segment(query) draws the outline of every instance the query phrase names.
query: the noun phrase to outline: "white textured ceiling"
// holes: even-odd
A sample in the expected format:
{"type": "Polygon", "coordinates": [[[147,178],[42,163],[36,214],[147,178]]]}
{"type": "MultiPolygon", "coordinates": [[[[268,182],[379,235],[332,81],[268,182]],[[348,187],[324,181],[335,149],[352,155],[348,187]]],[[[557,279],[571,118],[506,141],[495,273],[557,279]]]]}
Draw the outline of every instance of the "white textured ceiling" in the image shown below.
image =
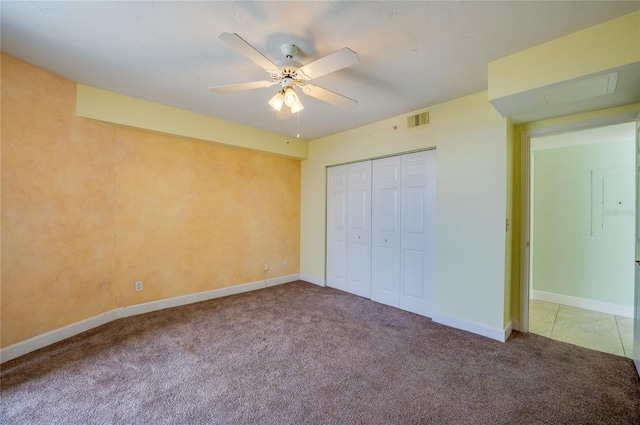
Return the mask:
{"type": "Polygon", "coordinates": [[[211,86],[268,79],[266,72],[217,38],[221,32],[235,32],[272,60],[283,58],[279,47],[284,43],[295,43],[302,52],[298,59],[303,64],[347,46],[359,54],[359,64],[313,80],[316,84],[359,101],[357,109],[345,110],[303,95],[301,99],[305,107],[300,116],[299,130],[301,138],[310,140],[405,113],[487,89],[488,62],[637,10],[640,6],[637,1],[573,2],[566,1],[370,2],[183,2],[55,2],[3,1],[1,5],[1,51],[79,83],[284,134],[298,132],[298,120],[278,121],[267,103],[277,90],[277,86],[227,94],[213,94],[206,89],[211,86]]]}

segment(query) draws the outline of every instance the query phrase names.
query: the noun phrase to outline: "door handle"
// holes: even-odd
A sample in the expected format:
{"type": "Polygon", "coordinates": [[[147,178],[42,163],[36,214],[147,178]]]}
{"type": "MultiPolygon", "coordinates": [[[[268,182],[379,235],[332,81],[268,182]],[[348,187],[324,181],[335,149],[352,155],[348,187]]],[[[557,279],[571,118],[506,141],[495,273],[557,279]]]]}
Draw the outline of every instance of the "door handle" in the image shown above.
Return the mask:
{"type": "Polygon", "coordinates": [[[636,260],[637,265],[640,266],[640,260],[636,260]]]}

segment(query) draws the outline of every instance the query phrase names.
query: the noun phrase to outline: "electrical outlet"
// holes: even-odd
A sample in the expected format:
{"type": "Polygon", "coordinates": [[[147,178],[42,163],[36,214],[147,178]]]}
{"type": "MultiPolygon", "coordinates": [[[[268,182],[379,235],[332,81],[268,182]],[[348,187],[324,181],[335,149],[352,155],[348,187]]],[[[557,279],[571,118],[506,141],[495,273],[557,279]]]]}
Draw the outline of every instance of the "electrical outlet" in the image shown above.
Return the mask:
{"type": "Polygon", "coordinates": [[[135,284],[135,291],[142,291],[143,289],[143,282],[141,281],[136,281],[135,284]]]}
{"type": "Polygon", "coordinates": [[[288,261],[286,260],[283,261],[283,265],[286,269],[288,266],[288,261]]]}
{"type": "Polygon", "coordinates": [[[266,262],[264,265],[264,271],[268,271],[269,270],[269,266],[266,262]]]}

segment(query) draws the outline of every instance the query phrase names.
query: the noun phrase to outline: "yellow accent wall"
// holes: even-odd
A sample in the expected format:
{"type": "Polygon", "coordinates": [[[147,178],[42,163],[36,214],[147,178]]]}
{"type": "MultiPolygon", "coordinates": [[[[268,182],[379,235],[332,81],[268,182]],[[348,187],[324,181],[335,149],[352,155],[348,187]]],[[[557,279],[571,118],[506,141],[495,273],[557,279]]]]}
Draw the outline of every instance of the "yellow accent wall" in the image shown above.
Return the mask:
{"type": "Polygon", "coordinates": [[[494,61],[488,64],[488,91],[490,100],[504,97],[622,66],[635,63],[640,61],[640,11],[638,11],[571,34],[494,61]]]}
{"type": "MultiPolygon", "coordinates": [[[[1,247],[1,344],[2,348],[120,307],[292,274],[299,273],[300,205],[300,160],[275,154],[116,126],[76,116],[76,84],[3,54],[1,73],[2,140],[1,247]],[[134,292],[134,281],[143,280],[144,291],[134,292]],[[263,263],[270,263],[270,271],[263,272],[263,263]],[[283,260],[289,260],[288,268],[283,268],[283,260]]],[[[259,146],[261,133],[253,129],[241,135],[259,146]]]]}
{"type": "Polygon", "coordinates": [[[169,134],[264,152],[274,153],[298,159],[306,159],[308,146],[306,141],[295,137],[287,138],[279,134],[172,107],[151,102],[79,84],[77,90],[76,115],[119,125],[169,134]]]}

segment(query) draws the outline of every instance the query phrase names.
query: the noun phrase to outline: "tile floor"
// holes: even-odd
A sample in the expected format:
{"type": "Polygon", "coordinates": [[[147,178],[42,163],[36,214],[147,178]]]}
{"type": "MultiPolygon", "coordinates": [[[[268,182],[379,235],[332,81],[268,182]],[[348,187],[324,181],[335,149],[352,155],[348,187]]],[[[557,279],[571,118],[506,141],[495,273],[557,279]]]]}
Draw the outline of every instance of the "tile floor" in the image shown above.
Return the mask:
{"type": "Polygon", "coordinates": [[[633,338],[633,320],[629,318],[553,303],[537,300],[530,300],[529,307],[529,331],[552,339],[566,342],[580,346],[621,356],[632,358],[633,338]]]}

